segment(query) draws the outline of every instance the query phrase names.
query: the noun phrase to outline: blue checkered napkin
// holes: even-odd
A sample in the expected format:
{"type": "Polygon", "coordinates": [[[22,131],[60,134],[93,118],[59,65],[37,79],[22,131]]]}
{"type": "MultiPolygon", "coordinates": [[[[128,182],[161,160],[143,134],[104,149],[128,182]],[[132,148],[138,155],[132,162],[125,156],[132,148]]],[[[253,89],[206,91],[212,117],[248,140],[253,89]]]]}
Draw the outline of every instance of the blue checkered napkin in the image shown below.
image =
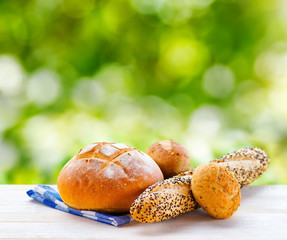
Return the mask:
{"type": "Polygon", "coordinates": [[[33,189],[27,191],[27,195],[32,198],[50,207],[69,213],[79,216],[94,220],[100,222],[108,224],[115,226],[118,226],[126,224],[132,221],[133,220],[130,216],[126,215],[122,216],[117,216],[106,214],[100,213],[93,211],[84,211],[74,209],[66,205],[62,200],[58,192],[54,189],[48,186],[44,185],[38,185],[33,189]]]}

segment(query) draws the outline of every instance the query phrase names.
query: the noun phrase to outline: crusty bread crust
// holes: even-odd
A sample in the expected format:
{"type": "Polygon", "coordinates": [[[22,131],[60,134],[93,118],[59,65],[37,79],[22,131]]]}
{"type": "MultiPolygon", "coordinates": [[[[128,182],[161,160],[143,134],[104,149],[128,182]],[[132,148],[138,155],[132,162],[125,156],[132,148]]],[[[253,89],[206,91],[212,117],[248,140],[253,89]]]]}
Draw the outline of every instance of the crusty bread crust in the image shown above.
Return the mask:
{"type": "Polygon", "coordinates": [[[157,164],[146,154],[134,148],[123,144],[103,142],[98,142],[85,147],[63,167],[58,177],[57,185],[60,195],[65,203],[76,209],[87,210],[95,210],[99,212],[112,213],[121,213],[128,212],[132,202],[149,186],[159,181],[163,180],[163,175],[157,164]]]}
{"type": "Polygon", "coordinates": [[[225,219],[231,217],[235,212],[238,208],[240,204],[241,196],[240,186],[234,174],[225,167],[217,163],[206,163],[208,164],[203,164],[196,168],[193,173],[192,180],[192,191],[195,199],[204,210],[210,215],[215,218],[225,219]]]}

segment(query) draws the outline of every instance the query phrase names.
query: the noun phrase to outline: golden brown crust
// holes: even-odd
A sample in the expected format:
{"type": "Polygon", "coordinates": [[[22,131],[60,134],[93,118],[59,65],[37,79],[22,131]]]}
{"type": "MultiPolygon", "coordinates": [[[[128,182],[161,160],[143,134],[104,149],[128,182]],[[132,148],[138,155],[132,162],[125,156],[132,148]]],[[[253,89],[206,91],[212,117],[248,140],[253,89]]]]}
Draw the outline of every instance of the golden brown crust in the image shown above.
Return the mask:
{"type": "Polygon", "coordinates": [[[146,151],[147,154],[155,160],[155,161],[159,166],[163,173],[165,178],[169,178],[174,176],[178,174],[189,170],[191,161],[190,159],[190,155],[187,149],[181,144],[173,140],[162,140],[151,145],[146,151]]]}
{"type": "Polygon", "coordinates": [[[92,144],[79,151],[77,155],[68,162],[61,171],[58,178],[57,184],[59,192],[64,202],[70,206],[77,209],[94,210],[101,212],[112,213],[119,213],[128,212],[132,202],[148,187],[156,182],[163,180],[163,174],[155,162],[146,154],[136,149],[123,144],[101,142],[92,144]]]}
{"type": "Polygon", "coordinates": [[[195,199],[204,210],[210,215],[215,218],[220,218],[224,219],[232,216],[238,208],[240,204],[241,196],[240,186],[237,181],[234,174],[227,169],[227,168],[216,163],[206,163],[208,164],[203,164],[196,168],[193,173],[192,182],[192,191],[195,199]]]}

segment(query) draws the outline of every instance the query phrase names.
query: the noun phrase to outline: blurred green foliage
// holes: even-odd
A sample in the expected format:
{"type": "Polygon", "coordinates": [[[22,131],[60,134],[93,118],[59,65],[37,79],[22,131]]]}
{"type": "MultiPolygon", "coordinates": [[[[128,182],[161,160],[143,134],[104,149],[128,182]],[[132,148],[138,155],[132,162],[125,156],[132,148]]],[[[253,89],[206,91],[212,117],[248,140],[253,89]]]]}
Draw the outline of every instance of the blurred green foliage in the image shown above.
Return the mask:
{"type": "Polygon", "coordinates": [[[283,0],[238,1],[230,0],[120,0],[116,1],[90,0],[30,0],[24,1],[0,0],[0,183],[55,183],[61,167],[83,146],[96,141],[111,141],[127,143],[144,151],[153,142],[164,139],[173,139],[182,143],[188,148],[192,157],[192,167],[242,147],[255,146],[263,148],[270,155],[272,163],[270,169],[254,184],[287,184],[287,178],[287,123],[287,2],[283,0]]]}

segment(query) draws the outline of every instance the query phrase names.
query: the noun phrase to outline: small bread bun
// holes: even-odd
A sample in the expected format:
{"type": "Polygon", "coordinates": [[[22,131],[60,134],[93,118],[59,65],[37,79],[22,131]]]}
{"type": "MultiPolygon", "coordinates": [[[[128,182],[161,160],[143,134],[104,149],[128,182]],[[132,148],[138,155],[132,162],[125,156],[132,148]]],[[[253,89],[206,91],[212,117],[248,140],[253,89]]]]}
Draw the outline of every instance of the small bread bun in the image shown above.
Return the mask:
{"type": "Polygon", "coordinates": [[[62,169],[58,177],[57,186],[61,197],[66,204],[76,209],[85,210],[93,210],[106,213],[116,213],[116,214],[128,212],[133,201],[149,186],[159,181],[163,180],[163,175],[160,169],[153,159],[146,154],[132,147],[119,143],[98,142],[86,146],[77,153],[62,169]]]}
{"type": "Polygon", "coordinates": [[[192,191],[195,199],[204,210],[210,215],[215,218],[225,219],[231,217],[235,212],[238,208],[240,204],[241,196],[240,186],[233,173],[228,170],[225,166],[222,166],[216,163],[206,163],[208,164],[203,164],[196,168],[192,176],[192,191]]]}
{"type": "Polygon", "coordinates": [[[169,178],[186,171],[190,170],[190,165],[191,161],[190,159],[190,155],[187,149],[181,144],[175,141],[171,140],[163,140],[155,143],[150,146],[146,151],[146,152],[159,166],[163,173],[165,178],[169,178]]]}

